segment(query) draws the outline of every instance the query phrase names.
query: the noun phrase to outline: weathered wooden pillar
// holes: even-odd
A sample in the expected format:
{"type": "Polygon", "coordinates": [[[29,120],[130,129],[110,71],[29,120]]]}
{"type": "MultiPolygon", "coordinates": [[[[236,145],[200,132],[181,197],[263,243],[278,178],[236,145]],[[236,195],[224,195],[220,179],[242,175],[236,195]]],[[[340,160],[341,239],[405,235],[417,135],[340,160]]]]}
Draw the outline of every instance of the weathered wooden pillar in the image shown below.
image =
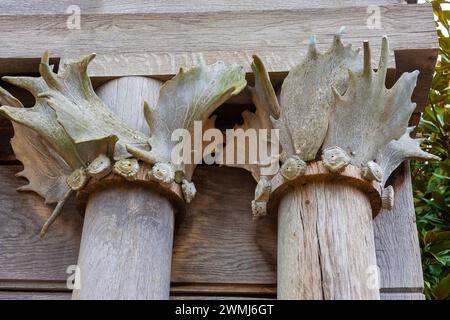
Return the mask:
{"type": "Polygon", "coordinates": [[[272,191],[271,198],[278,203],[278,299],[380,299],[379,283],[375,252],[373,226],[372,221],[374,212],[378,212],[382,205],[379,186],[375,183],[363,180],[361,169],[349,165],[339,174],[330,172],[323,162],[314,162],[309,164],[304,173],[292,180],[286,179],[281,173],[272,178],[272,191]]]}
{"type": "Polygon", "coordinates": [[[28,179],[30,183],[24,188],[37,192],[49,203],[56,203],[55,209],[42,228],[41,236],[45,235],[49,227],[59,214],[70,195],[75,193],[81,204],[87,202],[73,299],[169,299],[174,220],[174,211],[179,212],[195,197],[196,189],[191,180],[194,168],[201,159],[190,159],[194,150],[201,155],[202,133],[195,132],[196,123],[213,125],[214,119],[208,119],[216,108],[232,96],[238,94],[247,84],[242,66],[225,64],[220,62],[210,65],[201,64],[188,70],[183,69],[163,85],[158,81],[142,77],[127,77],[110,81],[94,92],[87,70],[95,54],[88,55],[80,60],[66,64],[56,74],[49,62],[49,54],[45,53],[40,64],[40,78],[8,78],[10,82],[26,89],[34,95],[37,104],[32,108],[24,108],[20,102],[4,90],[0,91],[1,100],[11,105],[0,108],[0,113],[13,121],[15,133],[12,143],[17,156],[25,164],[25,169],[20,175],[28,179]]]}
{"type": "MultiPolygon", "coordinates": [[[[125,182],[96,191],[90,195],[87,204],[78,263],[80,275],[80,290],[74,290],[73,299],[169,299],[174,220],[174,211],[168,199],[150,188],[125,182]]],[[[155,106],[161,83],[153,79],[141,77],[127,77],[108,82],[96,91],[99,96],[125,124],[142,132],[147,131],[142,109],[143,101],[147,101],[155,106]]]]}
{"type": "Polygon", "coordinates": [[[372,209],[368,198],[362,191],[351,185],[343,183],[325,182],[313,182],[303,185],[297,185],[281,198],[278,211],[278,299],[379,299],[379,288],[373,283],[373,277],[377,277],[376,272],[376,263],[372,219],[372,209]]]}
{"type": "MultiPolygon", "coordinates": [[[[315,37],[311,37],[308,51],[303,61],[291,70],[281,86],[280,94],[276,94],[263,63],[258,57],[254,57],[252,67],[255,74],[255,85],[251,88],[252,98],[256,106],[256,116],[244,115],[244,127],[255,127],[279,130],[271,138],[279,137],[282,152],[278,155],[281,163],[278,171],[268,172],[257,165],[247,167],[258,181],[252,206],[254,217],[260,217],[268,210],[275,214],[278,208],[278,299],[380,299],[379,280],[374,241],[373,218],[382,208],[393,208],[393,186],[386,186],[387,180],[395,168],[403,161],[410,158],[431,159],[437,158],[419,149],[421,140],[409,137],[412,129],[407,127],[409,118],[415,107],[410,98],[416,83],[418,72],[405,73],[390,90],[385,87],[389,52],[387,37],[382,38],[380,59],[377,72],[373,72],[369,42],[363,43],[363,57],[355,50],[341,42],[342,28],[336,34],[329,50],[323,54],[317,50],[315,37]]],[[[275,153],[271,157],[278,160],[275,153]]]]}

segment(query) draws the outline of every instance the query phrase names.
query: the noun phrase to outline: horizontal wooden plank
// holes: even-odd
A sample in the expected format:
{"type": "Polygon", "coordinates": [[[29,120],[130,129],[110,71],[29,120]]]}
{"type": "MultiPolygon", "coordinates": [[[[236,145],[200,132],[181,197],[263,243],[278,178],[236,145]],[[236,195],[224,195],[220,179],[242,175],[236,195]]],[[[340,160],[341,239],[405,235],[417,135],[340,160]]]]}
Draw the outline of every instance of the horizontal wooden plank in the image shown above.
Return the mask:
{"type": "MultiPolygon", "coordinates": [[[[251,220],[249,203],[253,195],[254,182],[249,174],[239,169],[199,166],[194,176],[198,190],[198,196],[189,207],[185,219],[178,222],[175,235],[172,280],[172,291],[182,294],[193,290],[247,294],[274,294],[276,281],[276,219],[272,217],[255,222],[251,220]]],[[[16,193],[15,189],[22,182],[12,175],[20,168],[16,166],[0,166],[0,182],[3,192],[0,196],[0,249],[0,289],[19,290],[37,289],[42,290],[63,290],[65,286],[67,265],[76,264],[82,220],[78,213],[71,205],[42,241],[38,236],[39,228],[50,213],[39,198],[33,194],[16,193]]],[[[414,288],[421,291],[420,265],[413,217],[410,206],[408,211],[382,213],[390,222],[384,223],[375,222],[377,251],[382,277],[382,288],[414,288]]],[[[408,204],[410,193],[398,191],[397,187],[396,207],[408,204]]]]}
{"type": "Polygon", "coordinates": [[[128,13],[158,13],[203,12],[257,10],[264,8],[265,10],[282,9],[290,10],[294,9],[305,8],[340,7],[360,5],[361,6],[400,3],[406,2],[402,0],[293,0],[188,0],[152,0],[151,2],[144,0],[104,0],[100,2],[88,0],[79,0],[75,2],[71,0],[60,0],[56,2],[48,0],[35,0],[32,2],[25,0],[2,0],[0,3],[0,15],[33,15],[40,14],[44,15],[61,14],[67,13],[70,6],[75,4],[80,7],[82,14],[128,13]]]}
{"type": "Polygon", "coordinates": [[[51,214],[51,209],[43,204],[43,200],[39,196],[29,193],[16,193],[16,188],[25,183],[23,180],[13,176],[21,168],[17,166],[0,166],[0,182],[1,186],[0,201],[0,280],[23,280],[54,281],[66,279],[66,268],[70,265],[76,263],[81,231],[82,218],[75,208],[73,201],[68,204],[64,212],[51,231],[51,236],[40,239],[39,231],[45,220],[51,214]]]}
{"type": "Polygon", "coordinates": [[[71,300],[71,292],[44,292],[22,291],[0,291],[0,300],[71,300]]]}
{"type": "MultiPolygon", "coordinates": [[[[0,291],[0,300],[71,300],[71,292],[41,292],[19,291],[0,291]]],[[[232,296],[208,295],[194,294],[190,295],[182,294],[172,294],[170,298],[172,300],[242,300],[249,299],[253,300],[270,299],[274,299],[274,297],[270,298],[263,298],[259,296],[232,296]]],[[[381,293],[381,300],[424,300],[425,298],[422,293],[381,293]]]]}
{"type": "Polygon", "coordinates": [[[212,282],[231,283],[247,283],[272,284],[276,282],[276,217],[271,217],[257,221],[252,221],[250,204],[253,197],[255,183],[249,173],[239,169],[223,167],[199,167],[196,172],[194,178],[197,189],[197,196],[188,208],[186,217],[176,232],[173,255],[173,268],[172,281],[177,282],[212,282]]]}
{"type": "MultiPolygon", "coordinates": [[[[273,217],[255,222],[251,220],[250,202],[252,198],[255,183],[249,174],[238,169],[204,167],[200,166],[197,170],[193,180],[197,183],[198,196],[189,208],[184,220],[177,222],[174,245],[172,281],[179,284],[196,282],[207,283],[274,284],[276,275],[275,271],[276,257],[276,223],[273,217]]],[[[73,204],[68,206],[44,239],[39,239],[39,230],[51,211],[38,196],[31,193],[18,193],[14,190],[24,182],[20,179],[13,176],[21,168],[17,166],[0,166],[0,184],[3,191],[0,195],[0,264],[0,289],[23,289],[40,285],[42,281],[46,281],[40,289],[44,289],[47,284],[53,289],[64,289],[67,276],[66,270],[69,265],[76,264],[80,238],[82,219],[73,204]]]]}
{"type": "MultiPolygon", "coordinates": [[[[413,48],[426,49],[438,47],[431,7],[427,5],[381,5],[380,9],[382,24],[382,29],[369,29],[366,22],[369,15],[366,6],[338,8],[311,9],[229,11],[198,13],[187,12],[181,13],[105,14],[82,14],[82,30],[71,30],[66,27],[67,14],[23,16],[4,16],[0,21],[0,58],[37,58],[48,48],[53,56],[68,61],[94,51],[99,55],[90,68],[90,74],[95,77],[105,77],[131,75],[172,75],[181,67],[189,67],[201,61],[212,63],[218,60],[241,64],[249,71],[252,54],[259,54],[265,62],[269,72],[285,72],[300,61],[306,52],[309,35],[316,34],[319,49],[324,50],[329,46],[333,34],[342,25],[348,26],[345,41],[359,48],[363,39],[370,40],[373,46],[373,62],[378,61],[381,36],[387,33],[393,50],[413,48]]],[[[395,66],[392,58],[389,66],[395,66]]]]}
{"type": "Polygon", "coordinates": [[[381,293],[381,299],[384,300],[425,300],[425,296],[421,293],[381,293]]]}
{"type": "MultiPolygon", "coordinates": [[[[0,300],[71,300],[71,292],[50,292],[28,291],[0,291],[0,300]]],[[[190,295],[179,295],[175,294],[170,297],[171,300],[245,300],[249,299],[254,300],[266,300],[270,298],[262,298],[258,296],[253,297],[233,296],[207,295],[200,295],[196,294],[190,295]]]]}

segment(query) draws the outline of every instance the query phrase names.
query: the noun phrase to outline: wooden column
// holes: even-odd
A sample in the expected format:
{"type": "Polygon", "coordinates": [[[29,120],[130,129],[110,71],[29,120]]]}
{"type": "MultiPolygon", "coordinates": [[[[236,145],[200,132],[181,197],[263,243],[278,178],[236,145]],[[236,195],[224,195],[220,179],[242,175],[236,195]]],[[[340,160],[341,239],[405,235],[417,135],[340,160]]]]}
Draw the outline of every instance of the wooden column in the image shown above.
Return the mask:
{"type": "Polygon", "coordinates": [[[376,262],[372,220],[372,209],[368,198],[362,191],[348,184],[328,182],[310,182],[304,185],[297,185],[280,200],[278,223],[278,299],[379,299],[379,288],[373,288],[369,277],[376,269],[376,262]]]}
{"type": "MultiPolygon", "coordinates": [[[[74,291],[73,299],[169,299],[174,219],[174,212],[169,200],[146,187],[125,183],[121,185],[114,185],[93,193],[89,198],[86,211],[78,262],[81,288],[74,291]]],[[[155,106],[161,82],[141,77],[128,77],[111,81],[101,87],[97,92],[101,99],[128,125],[145,132],[145,123],[142,110],[144,99],[155,106]]]]}

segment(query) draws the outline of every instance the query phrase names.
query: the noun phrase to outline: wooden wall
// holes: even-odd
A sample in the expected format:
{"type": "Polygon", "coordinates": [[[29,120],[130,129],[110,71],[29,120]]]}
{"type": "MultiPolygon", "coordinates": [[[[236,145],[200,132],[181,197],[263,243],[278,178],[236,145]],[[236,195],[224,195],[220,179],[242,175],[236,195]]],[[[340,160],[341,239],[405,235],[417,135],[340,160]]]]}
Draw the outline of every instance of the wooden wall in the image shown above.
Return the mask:
{"type": "MultiPolygon", "coordinates": [[[[243,64],[248,71],[252,53],[259,53],[266,62],[275,86],[279,85],[289,69],[303,57],[309,34],[318,34],[319,48],[326,49],[334,31],[346,24],[349,30],[345,40],[359,47],[362,39],[374,41],[374,62],[377,58],[380,35],[389,34],[396,59],[391,61],[391,76],[419,68],[422,72],[414,98],[419,107],[412,121],[417,123],[419,113],[425,104],[436,56],[436,40],[432,15],[429,7],[402,4],[394,0],[360,1],[352,0],[336,1],[342,6],[335,9],[333,1],[264,1],[176,0],[156,1],[150,6],[143,1],[103,1],[100,6],[91,1],[79,1],[83,13],[81,30],[65,29],[67,1],[49,4],[49,0],[38,0],[31,6],[23,0],[2,0],[0,4],[0,75],[31,74],[36,73],[38,58],[45,49],[51,49],[56,65],[96,50],[100,55],[89,70],[96,86],[114,77],[130,75],[147,75],[167,80],[180,66],[189,66],[199,60],[213,62],[218,59],[243,64]],[[380,4],[384,25],[383,30],[368,30],[365,24],[367,4],[380,4]]],[[[250,205],[255,185],[249,173],[236,168],[199,166],[193,176],[199,193],[182,219],[178,219],[175,235],[171,291],[173,298],[274,298],[276,294],[276,217],[272,216],[260,221],[252,221],[250,205]]],[[[15,159],[9,144],[13,129],[6,120],[0,119],[0,299],[69,299],[70,293],[66,286],[66,267],[76,264],[83,220],[73,200],[44,239],[39,239],[39,229],[51,211],[37,195],[14,191],[24,182],[14,176],[22,167],[15,159]]],[[[391,211],[383,211],[374,221],[378,265],[381,271],[381,291],[383,299],[421,299],[423,284],[409,170],[405,163],[392,180],[396,193],[395,208],[391,211]]],[[[248,92],[244,92],[219,111],[218,125],[227,128],[240,121],[240,111],[251,108],[248,92]]],[[[31,105],[33,101],[21,91],[7,87],[31,105]]]]}
{"type": "MultiPolygon", "coordinates": [[[[272,216],[256,222],[251,220],[250,202],[254,191],[255,183],[248,173],[240,169],[221,167],[200,166],[195,173],[194,180],[198,189],[198,196],[188,208],[186,216],[177,223],[174,246],[172,278],[172,293],[173,297],[188,296],[194,298],[198,296],[272,298],[276,297],[276,217],[272,216]]],[[[37,195],[26,193],[18,193],[14,190],[23,182],[13,176],[20,169],[20,165],[2,165],[0,169],[1,194],[0,201],[0,298],[15,297],[60,298],[69,296],[66,286],[66,270],[69,265],[76,264],[82,224],[82,217],[73,204],[69,206],[44,239],[40,239],[38,235],[42,224],[51,212],[37,195]]],[[[389,298],[403,296],[421,298],[422,281],[409,176],[409,172],[398,172],[394,182],[397,196],[394,211],[383,211],[375,221],[378,266],[381,268],[383,297],[389,298]]]]}

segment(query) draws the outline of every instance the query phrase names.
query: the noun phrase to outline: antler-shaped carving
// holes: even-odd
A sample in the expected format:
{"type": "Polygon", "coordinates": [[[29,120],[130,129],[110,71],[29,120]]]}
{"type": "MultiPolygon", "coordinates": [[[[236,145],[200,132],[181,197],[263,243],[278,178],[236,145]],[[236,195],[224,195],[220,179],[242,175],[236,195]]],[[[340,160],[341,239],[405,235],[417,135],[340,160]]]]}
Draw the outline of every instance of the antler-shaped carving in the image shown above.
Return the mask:
{"type": "MultiPolygon", "coordinates": [[[[255,88],[251,89],[252,97],[257,109],[256,113],[251,115],[243,114],[245,121],[243,127],[249,127],[251,122],[258,122],[257,128],[278,128],[282,151],[280,172],[284,179],[293,180],[304,173],[306,169],[306,161],[316,160],[321,148],[323,164],[334,174],[342,172],[349,163],[361,168],[364,179],[378,181],[383,186],[391,173],[404,159],[439,159],[419,149],[421,140],[409,138],[411,129],[407,129],[408,121],[415,107],[410,99],[417,80],[418,71],[404,74],[390,90],[385,87],[389,52],[387,37],[383,37],[379,66],[377,73],[372,70],[369,44],[364,42],[364,56],[362,62],[359,56],[359,51],[343,45],[341,41],[342,28],[335,36],[331,48],[323,54],[317,52],[314,36],[310,41],[310,45],[304,61],[290,71],[282,86],[279,104],[267,73],[260,59],[255,57],[252,67],[255,74],[255,88]]],[[[256,197],[262,198],[260,190],[267,190],[268,181],[264,180],[258,184],[256,197]]],[[[254,174],[259,171],[255,165],[243,166],[254,174]]],[[[259,215],[262,205],[254,206],[259,215]]]]}
{"type": "MultiPolygon", "coordinates": [[[[170,138],[175,129],[186,129],[193,135],[194,121],[206,121],[214,110],[230,97],[240,92],[246,85],[245,75],[240,65],[225,66],[221,61],[209,66],[201,65],[186,71],[182,69],[175,77],[164,84],[161,89],[158,104],[155,108],[145,105],[145,115],[151,131],[149,142],[152,151],[141,150],[130,145],[126,149],[136,157],[150,164],[161,162],[170,163],[172,149],[178,143],[170,138]]],[[[187,169],[190,173],[186,178],[190,181],[193,168],[186,169],[183,164],[180,168],[175,169],[184,177],[187,169]]]]}
{"type": "MultiPolygon", "coordinates": [[[[100,180],[112,171],[130,181],[135,180],[139,169],[138,159],[152,166],[149,174],[162,185],[169,186],[175,179],[177,166],[172,162],[171,153],[173,147],[176,143],[171,140],[172,130],[185,128],[192,133],[193,122],[197,120],[206,122],[211,127],[215,119],[208,119],[209,115],[221,104],[231,96],[240,92],[246,86],[245,75],[241,67],[236,65],[228,66],[220,62],[210,66],[202,65],[180,73],[162,87],[157,108],[153,109],[146,103],[144,107],[144,114],[151,130],[150,137],[127,126],[115,116],[94,92],[87,70],[88,65],[96,55],[90,55],[77,62],[66,65],[63,71],[57,75],[49,64],[48,53],[44,53],[39,69],[41,78],[19,77],[5,77],[4,80],[29,91],[34,95],[36,102],[32,108],[24,108],[22,104],[5,90],[0,88],[0,103],[6,106],[0,107],[0,113],[10,119],[13,123],[15,134],[11,144],[17,157],[26,167],[19,175],[27,178],[30,184],[20,189],[33,191],[45,198],[46,203],[58,203],[51,216],[44,225],[41,234],[45,234],[46,230],[59,214],[64,204],[72,192],[82,190],[90,179],[100,180]],[[111,160],[116,160],[114,166],[111,160]]],[[[195,194],[195,188],[190,181],[194,165],[190,165],[185,176],[186,169],[183,164],[179,170],[183,175],[176,181],[181,184],[186,202],[190,202],[195,194]]]]}
{"type": "Polygon", "coordinates": [[[405,131],[410,117],[415,108],[416,104],[411,102],[410,98],[416,83],[418,72],[404,73],[391,89],[386,89],[385,85],[389,52],[387,38],[383,37],[379,64],[377,72],[372,71],[369,42],[364,42],[364,68],[362,72],[356,73],[349,71],[349,89],[342,96],[335,88],[335,105],[331,113],[328,131],[323,144],[324,149],[338,146],[350,155],[350,162],[357,166],[366,166],[369,161],[377,162],[385,146],[394,139],[399,139],[405,131]]]}
{"type": "Polygon", "coordinates": [[[391,173],[405,160],[442,160],[437,156],[423,151],[419,146],[426,140],[425,138],[415,139],[411,138],[410,135],[413,131],[415,127],[408,127],[402,136],[397,140],[393,140],[389,143],[387,145],[382,153],[380,164],[383,174],[382,186],[384,186],[391,173]]]}
{"type": "Polygon", "coordinates": [[[314,160],[326,134],[329,121],[329,112],[333,104],[333,99],[332,85],[339,93],[344,93],[348,85],[348,69],[356,73],[360,68],[361,64],[358,58],[359,50],[353,50],[350,45],[344,46],[341,40],[341,35],[344,30],[342,27],[336,34],[329,50],[323,54],[317,51],[315,38],[311,37],[308,51],[303,62],[292,69],[284,81],[280,92],[281,117],[272,119],[274,128],[280,129],[280,141],[286,156],[296,155],[304,161],[314,160]]]}

